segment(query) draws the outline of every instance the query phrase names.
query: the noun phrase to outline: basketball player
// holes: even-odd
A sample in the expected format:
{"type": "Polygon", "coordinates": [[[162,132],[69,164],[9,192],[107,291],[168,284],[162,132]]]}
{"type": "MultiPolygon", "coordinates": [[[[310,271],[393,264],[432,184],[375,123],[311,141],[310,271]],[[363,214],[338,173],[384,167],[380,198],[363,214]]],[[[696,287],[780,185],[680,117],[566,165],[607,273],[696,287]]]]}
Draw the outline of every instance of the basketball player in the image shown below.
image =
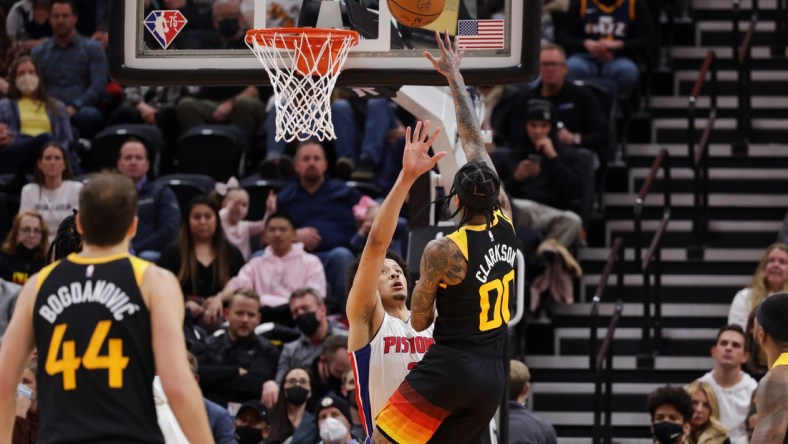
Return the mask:
{"type": "Polygon", "coordinates": [[[517,241],[511,221],[511,207],[501,188],[500,181],[485,150],[478,121],[459,69],[462,53],[447,35],[435,34],[441,55],[439,60],[425,51],[425,55],[448,80],[454,101],[459,135],[468,163],[457,171],[449,197],[456,205],[461,216],[459,229],[446,237],[431,241],[425,248],[420,265],[420,278],[413,292],[411,323],[416,330],[423,330],[432,323],[436,307],[438,314],[434,329],[435,342],[423,358],[406,377],[376,418],[375,442],[421,443],[477,442],[488,426],[504,394],[505,382],[503,341],[509,318],[509,296],[513,291],[515,257],[517,241]]]}
{"type": "Polygon", "coordinates": [[[412,135],[410,126],[406,131],[406,142],[403,158],[403,167],[392,189],[382,204],[374,220],[365,247],[357,263],[357,267],[348,297],[346,310],[350,328],[348,342],[356,385],[356,398],[360,419],[367,436],[371,437],[374,429],[373,419],[402,381],[412,365],[421,360],[428,347],[433,343],[431,327],[417,333],[410,324],[410,314],[406,306],[408,291],[408,277],[404,261],[392,253],[386,254],[395,230],[398,216],[409,190],[417,178],[431,169],[446,153],[441,151],[430,158],[428,150],[438,133],[438,128],[428,139],[429,121],[417,123],[412,135]]]}
{"type": "Polygon", "coordinates": [[[757,309],[755,320],[754,338],[765,352],[770,370],[759,383],[755,399],[758,415],[758,421],[756,425],[750,443],[772,443],[777,444],[788,443],[788,358],[788,292],[769,296],[757,309]]]}
{"type": "Polygon", "coordinates": [[[199,388],[189,369],[182,329],[184,307],[179,285],[173,274],[128,254],[130,240],[136,233],[137,192],[129,180],[117,174],[101,174],[91,178],[80,193],[76,226],[83,239],[83,252],[71,255],[44,268],[27,282],[21,293],[0,354],[0,443],[10,442],[13,427],[16,387],[34,345],[42,360],[38,376],[40,420],[39,442],[164,442],[158,426],[152,391],[153,373],[158,372],[171,407],[191,443],[213,442],[199,388]]]}

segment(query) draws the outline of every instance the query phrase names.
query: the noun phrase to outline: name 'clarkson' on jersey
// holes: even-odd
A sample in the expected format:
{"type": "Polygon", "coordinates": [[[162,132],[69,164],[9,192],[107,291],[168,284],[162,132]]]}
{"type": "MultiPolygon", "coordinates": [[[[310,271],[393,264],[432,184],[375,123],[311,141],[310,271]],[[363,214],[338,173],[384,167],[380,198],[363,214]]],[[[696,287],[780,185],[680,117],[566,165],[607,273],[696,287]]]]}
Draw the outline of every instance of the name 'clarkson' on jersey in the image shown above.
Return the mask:
{"type": "Polygon", "coordinates": [[[493,247],[489,248],[484,257],[485,263],[481,264],[475,276],[478,281],[482,283],[486,283],[490,272],[495,265],[499,262],[506,262],[513,267],[516,255],[516,250],[505,244],[498,244],[493,247]]]}
{"type": "Polygon", "coordinates": [[[140,306],[129,302],[129,296],[114,284],[101,280],[94,282],[89,280],[85,282],[73,282],[68,286],[64,285],[59,287],[55,293],[48,296],[45,302],[39,309],[38,314],[53,325],[58,316],[67,308],[75,304],[90,303],[98,303],[104,305],[112,314],[116,321],[122,321],[126,315],[132,315],[140,310],[140,306]]]}

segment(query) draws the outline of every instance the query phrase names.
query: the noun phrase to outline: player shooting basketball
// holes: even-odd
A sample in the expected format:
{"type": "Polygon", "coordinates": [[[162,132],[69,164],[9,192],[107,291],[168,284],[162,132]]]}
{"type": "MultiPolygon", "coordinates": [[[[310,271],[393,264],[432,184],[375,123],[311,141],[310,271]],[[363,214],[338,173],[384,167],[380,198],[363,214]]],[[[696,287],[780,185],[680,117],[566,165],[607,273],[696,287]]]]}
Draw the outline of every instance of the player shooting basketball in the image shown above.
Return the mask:
{"type": "Polygon", "coordinates": [[[375,442],[423,443],[428,442],[476,442],[487,428],[504,393],[505,383],[503,356],[504,339],[509,318],[509,295],[513,292],[514,270],[517,241],[511,221],[511,209],[508,198],[502,193],[500,181],[485,150],[479,124],[459,68],[463,53],[449,36],[435,33],[441,58],[423,53],[448,80],[454,102],[460,140],[468,162],[456,173],[449,197],[457,207],[455,214],[460,214],[460,228],[446,237],[431,241],[426,247],[422,256],[420,278],[413,292],[411,321],[414,328],[421,331],[432,324],[436,306],[439,315],[435,321],[434,333],[435,343],[420,362],[407,376],[376,418],[375,442]]]}
{"type": "Polygon", "coordinates": [[[373,419],[402,381],[412,365],[420,360],[433,341],[431,327],[419,333],[410,325],[410,313],[406,306],[409,278],[406,265],[400,256],[386,252],[395,231],[398,216],[410,188],[419,177],[433,168],[446,153],[441,151],[430,158],[427,152],[441,129],[436,129],[428,139],[429,120],[424,123],[418,122],[411,136],[411,127],[406,129],[406,143],[403,159],[403,167],[392,189],[381,206],[372,226],[363,252],[356,264],[357,268],[347,300],[347,315],[350,326],[348,343],[357,387],[356,394],[360,417],[367,436],[371,436],[374,429],[373,419]]]}

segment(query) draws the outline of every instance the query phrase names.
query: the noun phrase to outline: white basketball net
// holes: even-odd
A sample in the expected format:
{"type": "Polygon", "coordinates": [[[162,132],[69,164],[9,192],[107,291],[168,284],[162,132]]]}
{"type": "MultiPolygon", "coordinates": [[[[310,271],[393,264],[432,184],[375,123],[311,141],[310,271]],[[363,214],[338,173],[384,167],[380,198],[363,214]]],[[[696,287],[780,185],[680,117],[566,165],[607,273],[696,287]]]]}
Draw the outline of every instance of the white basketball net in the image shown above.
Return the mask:
{"type": "Polygon", "coordinates": [[[246,42],[264,68],[268,75],[275,94],[276,128],[275,141],[283,140],[290,142],[296,139],[302,141],[312,138],[320,140],[336,139],[331,114],[331,94],[351,46],[357,44],[357,37],[327,30],[317,38],[313,37],[306,33],[285,29],[271,34],[257,34],[254,39],[247,37],[246,42]]]}

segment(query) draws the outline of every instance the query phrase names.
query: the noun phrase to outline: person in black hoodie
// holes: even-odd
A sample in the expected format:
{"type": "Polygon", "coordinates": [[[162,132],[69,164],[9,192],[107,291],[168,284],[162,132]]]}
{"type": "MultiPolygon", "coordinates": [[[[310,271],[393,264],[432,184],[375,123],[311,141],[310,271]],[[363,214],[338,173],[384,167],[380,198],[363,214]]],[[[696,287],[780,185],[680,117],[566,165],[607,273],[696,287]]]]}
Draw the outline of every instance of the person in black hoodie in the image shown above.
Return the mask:
{"type": "Polygon", "coordinates": [[[26,211],[18,214],[14,219],[12,226],[0,251],[0,278],[7,281],[22,285],[26,282],[29,277],[40,270],[46,263],[48,229],[40,214],[34,211],[26,211]]]}
{"type": "Polygon", "coordinates": [[[542,231],[545,239],[554,238],[561,244],[567,247],[574,243],[582,226],[582,221],[578,213],[569,210],[579,207],[583,192],[583,185],[577,172],[569,167],[565,159],[558,155],[557,147],[557,136],[556,114],[550,102],[540,99],[533,99],[528,102],[525,115],[525,130],[527,137],[523,138],[520,146],[516,146],[510,151],[508,162],[500,162],[505,186],[512,199],[513,212],[519,225],[529,228],[542,231]]]}

